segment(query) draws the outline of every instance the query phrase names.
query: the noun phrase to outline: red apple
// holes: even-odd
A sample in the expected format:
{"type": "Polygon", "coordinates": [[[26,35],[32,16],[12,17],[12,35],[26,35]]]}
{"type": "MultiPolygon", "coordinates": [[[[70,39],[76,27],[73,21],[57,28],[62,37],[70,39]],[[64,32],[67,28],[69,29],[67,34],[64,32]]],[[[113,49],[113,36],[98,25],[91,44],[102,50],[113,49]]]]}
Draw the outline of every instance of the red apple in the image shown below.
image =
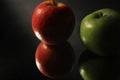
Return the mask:
{"type": "Polygon", "coordinates": [[[60,2],[56,2],[53,0],[48,0],[41,2],[34,10],[32,16],[32,28],[35,34],[38,38],[39,39],[46,43],[46,44],[50,44],[50,45],[61,43],[68,39],[72,33],[75,25],[75,17],[73,12],[72,9],[65,4],[60,2]]]}
{"type": "Polygon", "coordinates": [[[49,78],[57,78],[62,76],[68,73],[72,70],[74,62],[74,53],[73,49],[69,43],[66,43],[58,45],[50,45],[52,46],[48,45],[50,46],[47,45],[43,42],[41,42],[37,48],[35,57],[36,61],[37,68],[38,68],[41,73],[45,76],[49,78]]]}

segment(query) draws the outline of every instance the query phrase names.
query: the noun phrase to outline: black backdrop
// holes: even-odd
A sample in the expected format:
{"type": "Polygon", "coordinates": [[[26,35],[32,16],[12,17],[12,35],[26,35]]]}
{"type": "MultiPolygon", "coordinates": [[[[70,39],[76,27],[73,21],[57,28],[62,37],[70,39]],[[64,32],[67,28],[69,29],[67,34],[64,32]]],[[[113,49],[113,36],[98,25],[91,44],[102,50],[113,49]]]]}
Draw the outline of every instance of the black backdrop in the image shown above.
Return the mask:
{"type": "MultiPolygon", "coordinates": [[[[32,31],[31,26],[31,17],[33,10],[36,6],[39,3],[44,0],[0,0],[0,80],[50,80],[41,74],[36,67],[34,59],[35,52],[38,44],[39,44],[40,41],[37,39],[32,31]]],[[[69,43],[71,44],[74,49],[76,57],[75,64],[75,66],[73,72],[62,78],[58,79],[59,80],[81,80],[78,69],[79,69],[78,62],[79,57],[81,53],[85,50],[85,48],[82,44],[79,38],[79,34],[78,31],[80,22],[83,17],[87,14],[95,10],[103,8],[112,8],[117,10],[120,11],[119,1],[117,0],[59,0],[57,1],[61,1],[69,5],[73,10],[76,16],[76,23],[75,28],[73,33],[69,39],[69,43]]]]}

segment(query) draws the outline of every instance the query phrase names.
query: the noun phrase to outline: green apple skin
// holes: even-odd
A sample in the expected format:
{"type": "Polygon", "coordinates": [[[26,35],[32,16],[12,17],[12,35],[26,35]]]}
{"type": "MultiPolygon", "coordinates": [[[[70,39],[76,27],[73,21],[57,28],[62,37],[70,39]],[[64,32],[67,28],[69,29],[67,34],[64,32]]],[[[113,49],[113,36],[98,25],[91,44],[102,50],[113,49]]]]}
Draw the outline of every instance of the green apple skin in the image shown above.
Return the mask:
{"type": "Polygon", "coordinates": [[[93,52],[101,56],[116,55],[118,55],[120,52],[120,14],[116,11],[112,9],[108,8],[103,8],[105,9],[100,9],[93,12],[85,16],[81,22],[80,27],[80,36],[81,40],[86,47],[93,52]]]}
{"type": "Polygon", "coordinates": [[[97,59],[93,59],[89,60],[81,65],[80,67],[80,71],[79,69],[81,77],[85,80],[120,80],[120,76],[119,78],[120,74],[120,70],[119,66],[120,68],[120,63],[116,60],[112,59],[98,58],[97,59]]]}
{"type": "Polygon", "coordinates": [[[103,66],[102,65],[102,61],[98,60],[97,61],[91,60],[93,61],[89,61],[83,64],[80,68],[80,73],[81,77],[85,80],[95,80],[99,79],[100,72],[101,74],[102,72],[103,66]]]}

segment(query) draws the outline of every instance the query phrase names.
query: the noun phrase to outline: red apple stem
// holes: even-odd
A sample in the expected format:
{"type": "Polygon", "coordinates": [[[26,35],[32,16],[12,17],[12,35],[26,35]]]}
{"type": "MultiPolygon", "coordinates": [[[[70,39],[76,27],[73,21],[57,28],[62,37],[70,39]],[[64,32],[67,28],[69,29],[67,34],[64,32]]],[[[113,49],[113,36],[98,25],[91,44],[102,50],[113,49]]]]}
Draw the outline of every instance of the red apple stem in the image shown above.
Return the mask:
{"type": "Polygon", "coordinates": [[[57,5],[55,1],[56,0],[51,0],[52,5],[55,6],[57,5]]]}
{"type": "Polygon", "coordinates": [[[51,1],[52,6],[57,6],[57,4],[55,0],[49,0],[47,1],[51,1]]]}

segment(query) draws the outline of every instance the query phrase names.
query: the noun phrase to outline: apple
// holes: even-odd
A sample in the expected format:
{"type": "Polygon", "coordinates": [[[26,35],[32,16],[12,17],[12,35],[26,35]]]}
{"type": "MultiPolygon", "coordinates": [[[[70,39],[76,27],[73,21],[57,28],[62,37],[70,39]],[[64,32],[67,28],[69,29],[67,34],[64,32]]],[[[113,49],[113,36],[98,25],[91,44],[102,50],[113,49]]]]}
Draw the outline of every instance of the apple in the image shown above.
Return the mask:
{"type": "MultiPolygon", "coordinates": [[[[82,63],[79,68],[80,75],[83,79],[84,80],[120,80],[120,76],[119,78],[120,74],[120,65],[119,61],[120,59],[119,58],[109,57],[97,57],[97,56],[93,58],[90,58],[82,63]]],[[[85,56],[84,57],[85,59],[85,56]]]]}
{"type": "Polygon", "coordinates": [[[90,50],[96,54],[100,55],[101,56],[108,56],[119,55],[120,53],[120,15],[118,11],[108,8],[103,8],[105,9],[100,9],[92,12],[84,17],[82,21],[81,20],[80,29],[80,37],[84,45],[90,50]]]}
{"type": "Polygon", "coordinates": [[[39,4],[38,5],[34,10],[32,16],[32,27],[33,31],[37,37],[39,39],[45,43],[49,45],[53,45],[61,43],[65,41],[69,38],[73,31],[75,24],[75,17],[73,12],[71,8],[67,5],[61,2],[56,2],[53,0],[46,0],[44,1],[39,4]]]}
{"type": "Polygon", "coordinates": [[[75,57],[73,48],[71,46],[68,42],[62,44],[56,45],[47,45],[43,42],[41,42],[38,46],[36,51],[35,58],[36,64],[39,71],[45,76],[49,78],[58,78],[63,76],[72,71],[72,70],[74,63],[74,57],[75,57]]]}

